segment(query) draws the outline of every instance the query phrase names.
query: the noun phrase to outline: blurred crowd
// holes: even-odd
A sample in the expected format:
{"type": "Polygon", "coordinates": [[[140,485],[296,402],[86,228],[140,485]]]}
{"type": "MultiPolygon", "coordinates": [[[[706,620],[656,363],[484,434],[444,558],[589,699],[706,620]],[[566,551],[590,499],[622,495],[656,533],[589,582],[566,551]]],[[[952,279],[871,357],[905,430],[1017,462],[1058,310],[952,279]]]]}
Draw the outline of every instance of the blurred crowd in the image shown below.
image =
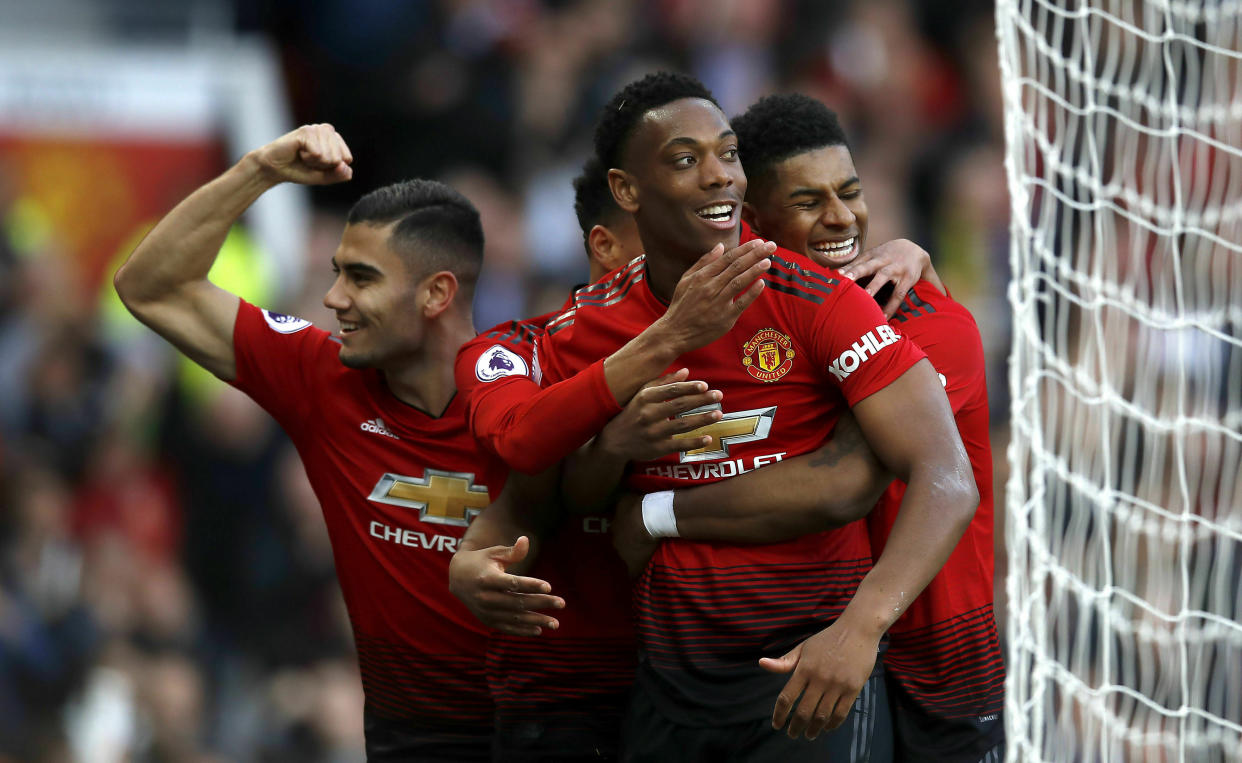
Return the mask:
{"type": "MultiPolygon", "coordinates": [[[[119,312],[105,285],[84,280],[58,232],[39,225],[20,188],[5,179],[0,155],[0,619],[0,761],[360,761],[361,692],[325,529],[297,455],[270,419],[243,395],[191,369],[156,337],[119,312]]],[[[355,181],[315,192],[315,217],[299,294],[268,285],[278,308],[332,328],[333,316],[320,304],[346,208],[361,192],[408,176],[432,176],[454,184],[480,207],[487,239],[486,265],[476,304],[477,328],[553,308],[588,270],[573,212],[571,180],[588,152],[595,112],[619,85],[655,68],[676,68],[699,76],[733,115],[769,91],[798,90],[821,98],[843,116],[871,213],[871,244],[901,236],[925,246],[955,297],[974,311],[988,354],[993,417],[999,426],[1006,413],[1008,214],[994,24],[990,2],[875,0],[833,3],[816,0],[427,0],[323,0],[313,4],[271,0],[236,5],[237,32],[266,34],[278,46],[297,122],[333,122],[354,149],[355,181]]],[[[1003,464],[1004,433],[995,433],[994,449],[1003,464]]]]}

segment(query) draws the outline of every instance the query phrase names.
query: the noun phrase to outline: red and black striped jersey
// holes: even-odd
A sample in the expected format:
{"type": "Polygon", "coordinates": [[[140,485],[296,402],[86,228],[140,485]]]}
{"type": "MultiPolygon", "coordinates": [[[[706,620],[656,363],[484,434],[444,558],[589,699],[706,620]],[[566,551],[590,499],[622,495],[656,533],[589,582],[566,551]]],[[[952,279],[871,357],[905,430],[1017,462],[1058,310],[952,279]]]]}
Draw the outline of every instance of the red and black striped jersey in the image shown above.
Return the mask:
{"type": "Polygon", "coordinates": [[[296,446],[325,517],[341,587],[355,634],[367,710],[377,716],[441,728],[488,729],[494,714],[484,675],[486,630],[448,590],[448,565],[469,520],[499,494],[508,473],[501,462],[482,451],[466,427],[463,402],[458,395],[439,418],[405,404],[391,394],[378,370],[346,368],[339,360],[339,346],[330,335],[302,320],[261,310],[243,301],[237,316],[234,336],[237,376],[234,385],[251,396],[277,420],[296,446]]]}
{"type": "MultiPolygon", "coordinates": [[[[827,439],[842,411],[890,383],[924,355],[886,322],[875,302],[853,283],[820,269],[800,254],[778,249],[764,278],[766,289],[722,339],[677,359],[672,368],[689,367],[691,379],[700,379],[723,392],[721,420],[695,433],[712,437],[708,446],[655,461],[632,464],[625,483],[630,490],[649,492],[717,481],[816,449],[827,439]]],[[[872,562],[865,526],[857,524],[779,544],[757,546],[665,540],[635,588],[637,627],[646,660],[657,678],[653,698],[669,716],[693,725],[758,718],[771,713],[771,703],[786,678],[765,673],[757,666],[759,656],[775,656],[832,621],[844,609],[872,562]]],[[[549,323],[537,355],[547,382],[560,381],[614,351],[664,313],[666,306],[647,288],[645,262],[641,257],[608,281],[577,293],[573,307],[549,323]]]]}
{"type": "MultiPolygon", "coordinates": [[[[913,287],[891,321],[924,351],[943,382],[981,497],[974,518],[942,569],[890,630],[890,645],[884,661],[891,677],[902,684],[908,696],[920,703],[929,715],[946,718],[983,718],[999,713],[1003,706],[1004,665],[993,615],[994,523],[993,478],[984,354],[978,328],[970,311],[928,283],[923,281],[913,287]]],[[[881,554],[905,493],[905,483],[894,482],[866,520],[875,557],[881,554]]]]}
{"type": "MultiPolygon", "coordinates": [[[[618,730],[624,699],[633,681],[635,652],[628,584],[623,567],[612,550],[605,516],[568,515],[555,535],[544,539],[542,551],[529,573],[550,583],[554,592],[566,599],[566,608],[556,613],[561,627],[536,638],[492,634],[488,652],[488,679],[501,725],[534,722],[557,729],[559,735],[576,729],[581,737],[603,727],[618,730]]],[[[484,332],[460,349],[455,368],[458,391],[464,396],[472,431],[488,449],[497,453],[512,467],[528,473],[550,468],[599,431],[620,409],[604,381],[602,360],[588,366],[582,373],[543,389],[532,379],[535,339],[542,334],[547,322],[573,306],[572,295],[561,311],[518,322],[505,323],[484,332]]],[[[616,738],[601,741],[615,748],[616,738]]]]}

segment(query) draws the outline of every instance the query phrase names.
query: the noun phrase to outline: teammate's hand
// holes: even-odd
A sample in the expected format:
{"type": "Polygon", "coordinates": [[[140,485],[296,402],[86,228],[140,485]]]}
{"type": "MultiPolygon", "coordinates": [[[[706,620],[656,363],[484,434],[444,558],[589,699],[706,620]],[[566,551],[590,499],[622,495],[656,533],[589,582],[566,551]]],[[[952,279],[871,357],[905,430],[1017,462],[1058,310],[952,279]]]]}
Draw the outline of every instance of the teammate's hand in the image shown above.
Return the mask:
{"type": "Polygon", "coordinates": [[[611,522],[611,534],[614,548],[626,566],[630,579],[636,578],[642,573],[661,541],[650,536],[642,519],[642,494],[624,493],[617,500],[614,515],[611,522]]]}
{"type": "Polygon", "coordinates": [[[867,250],[850,263],[840,269],[840,273],[856,281],[871,278],[864,286],[868,294],[874,298],[888,283],[893,285],[892,294],[883,307],[884,316],[891,318],[900,306],[912,286],[920,280],[926,278],[936,284],[938,288],[943,288],[930,263],[930,255],[923,248],[906,239],[896,239],[867,250]]]}
{"type": "Polygon", "coordinates": [[[793,673],[775,702],[772,724],[778,731],[788,723],[787,735],[794,740],[805,733],[807,739],[814,739],[821,731],[834,729],[843,723],[872,671],[877,657],[879,638],[853,629],[839,619],[834,624],[807,639],[780,658],[761,658],[758,664],[765,669],[775,673],[793,673]]]}
{"type": "Polygon", "coordinates": [[[330,124],[316,124],[299,127],[253,152],[254,157],[265,176],[274,182],[291,182],[308,185],[325,185],[351,180],[353,155],[342,137],[330,124]]]}
{"type": "Polygon", "coordinates": [[[710,443],[710,437],[686,436],[689,432],[719,420],[723,414],[717,410],[681,416],[685,412],[721,401],[722,392],[710,389],[703,381],[686,381],[689,370],[680,370],[648,383],[632,398],[622,411],[609,422],[596,438],[596,446],[610,458],[621,462],[654,460],[670,454],[698,448],[710,443]]]}
{"type": "Polygon", "coordinates": [[[529,539],[523,535],[511,546],[495,546],[478,550],[460,550],[452,558],[449,568],[449,588],[484,625],[510,635],[539,636],[544,628],[557,629],[560,623],[554,618],[539,611],[565,608],[564,599],[551,594],[551,584],[539,579],[508,574],[507,567],[524,559],[529,552],[529,539]]]}
{"type": "Polygon", "coordinates": [[[719,244],[701,258],[683,274],[676,287],[668,309],[656,323],[668,334],[670,342],[680,355],[711,343],[729,331],[742,313],[762,292],[764,285],[760,277],[770,266],[769,256],[777,250],[774,243],[754,239],[727,251],[719,244]]]}

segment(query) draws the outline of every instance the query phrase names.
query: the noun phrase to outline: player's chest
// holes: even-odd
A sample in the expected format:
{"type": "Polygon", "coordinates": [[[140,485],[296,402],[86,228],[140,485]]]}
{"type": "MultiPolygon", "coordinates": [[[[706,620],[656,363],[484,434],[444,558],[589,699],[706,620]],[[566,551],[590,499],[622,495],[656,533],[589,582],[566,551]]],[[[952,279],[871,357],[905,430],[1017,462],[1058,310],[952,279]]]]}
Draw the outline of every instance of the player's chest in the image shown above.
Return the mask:
{"type": "Polygon", "coordinates": [[[379,409],[354,405],[338,414],[332,429],[337,435],[318,445],[354,497],[373,510],[388,513],[414,512],[420,521],[464,527],[470,519],[488,505],[491,495],[498,494],[504,480],[504,471],[496,461],[483,455],[462,420],[456,421],[430,419],[412,422],[395,417],[379,409]]]}

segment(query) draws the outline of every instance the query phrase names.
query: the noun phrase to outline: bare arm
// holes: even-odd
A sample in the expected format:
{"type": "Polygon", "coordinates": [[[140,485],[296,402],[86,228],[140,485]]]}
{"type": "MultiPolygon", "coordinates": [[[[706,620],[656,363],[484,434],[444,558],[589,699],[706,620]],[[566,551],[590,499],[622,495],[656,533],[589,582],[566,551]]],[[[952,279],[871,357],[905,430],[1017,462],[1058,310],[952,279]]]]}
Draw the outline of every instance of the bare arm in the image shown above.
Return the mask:
{"type": "Polygon", "coordinates": [[[969,462],[945,395],[930,362],[922,359],[895,381],[855,405],[853,411],[868,442],[885,465],[908,487],[882,556],[862,582],[841,616],[830,626],[780,658],[759,661],[768,670],[794,673],[776,701],[773,725],[781,729],[789,719],[788,735],[813,737],[842,723],[872,668],[880,638],[941,568],[969,523],[979,501],[969,462]]]}
{"type": "Polygon", "coordinates": [[[560,517],[560,508],[555,501],[558,470],[552,469],[534,477],[512,472],[501,495],[472,521],[450,563],[449,588],[471,611],[485,625],[513,635],[539,635],[543,628],[555,629],[559,624],[555,618],[542,614],[540,610],[564,608],[564,600],[551,594],[551,586],[545,581],[524,575],[536,558],[539,544],[560,517]]]}
{"type": "Polygon", "coordinates": [[[324,185],[352,178],[350,150],[330,125],[302,126],[263,147],[249,153],[225,173],[194,192],[171,211],[146,236],[114,276],[114,285],[123,303],[139,319],[195,361],[224,380],[236,378],[233,333],[239,298],[211,284],[206,277],[231,226],[260,195],[282,181],[324,185]]]}
{"type": "MultiPolygon", "coordinates": [[[[847,413],[838,423],[831,437],[819,450],[711,484],[671,491],[676,536],[696,541],[763,544],[779,542],[838,527],[866,516],[893,479],[868,447],[853,416],[847,413]]],[[[633,577],[642,571],[659,542],[644,522],[644,495],[626,494],[618,501],[612,525],[613,543],[633,577]]]]}
{"type": "Polygon", "coordinates": [[[745,543],[768,543],[785,541],[811,533],[835,528],[866,516],[892,479],[867,444],[854,417],[848,414],[840,420],[831,437],[818,451],[767,466],[734,478],[707,485],[675,491],[674,508],[679,536],[694,540],[745,543]]]}

